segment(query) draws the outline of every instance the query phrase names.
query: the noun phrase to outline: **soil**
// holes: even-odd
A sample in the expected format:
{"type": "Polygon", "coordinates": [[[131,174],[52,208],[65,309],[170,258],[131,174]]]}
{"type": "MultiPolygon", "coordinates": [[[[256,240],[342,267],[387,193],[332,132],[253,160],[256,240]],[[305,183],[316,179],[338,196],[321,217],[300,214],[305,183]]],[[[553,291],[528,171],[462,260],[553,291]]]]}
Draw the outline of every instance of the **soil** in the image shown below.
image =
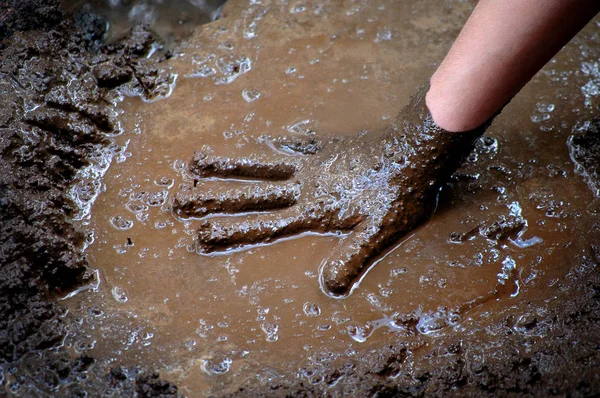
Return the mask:
{"type": "Polygon", "coordinates": [[[146,61],[155,39],[141,27],[121,42],[104,46],[98,17],[88,11],[71,19],[53,2],[43,32],[13,18],[4,31],[0,88],[5,100],[0,107],[1,260],[0,379],[8,394],[27,396],[117,395],[164,396],[186,395],[286,396],[337,395],[364,396],[547,396],[551,395],[592,396],[600,394],[600,273],[600,216],[598,208],[599,123],[591,121],[597,105],[597,26],[593,22],[505,110],[446,184],[440,184],[470,150],[474,137],[465,137],[457,146],[413,128],[423,124],[422,106],[391,123],[390,118],[435,68],[473,5],[457,1],[444,7],[422,2],[378,2],[366,8],[357,3],[336,1],[291,5],[265,1],[251,3],[229,1],[223,12],[224,18],[200,29],[178,55],[166,61],[160,53],[146,61]],[[379,229],[395,204],[364,192],[349,197],[352,182],[366,175],[384,176],[381,190],[407,175],[422,197],[406,195],[405,203],[419,203],[411,217],[381,229],[386,237],[379,241],[353,239],[352,230],[363,221],[379,229]],[[357,274],[363,274],[346,299],[333,299],[320,291],[316,265],[353,243],[372,248],[334,293],[346,293],[357,274]],[[347,198],[351,215],[338,225],[327,224],[306,207],[319,200],[312,185],[320,181],[339,202],[347,198]],[[393,162],[430,164],[425,176],[414,170],[398,176],[388,173],[393,162]],[[432,218],[410,235],[396,240],[425,216],[427,207],[436,207],[432,218]],[[385,143],[404,149],[409,161],[386,156],[385,143]],[[298,206],[302,228],[284,230],[296,220],[284,213],[298,206]],[[432,147],[414,145],[410,140],[434,139],[432,147]],[[332,168],[335,178],[322,178],[332,158],[332,168]],[[406,119],[410,122],[405,135],[395,136],[406,119]],[[446,160],[439,146],[456,148],[446,160]],[[376,154],[381,164],[369,160],[365,154],[376,154]],[[433,192],[443,185],[437,204],[433,192]],[[404,57],[401,71],[393,68],[404,57]]]}
{"type": "MultiPolygon", "coordinates": [[[[68,192],[79,172],[90,165],[90,159],[110,145],[108,138],[117,128],[109,110],[116,98],[109,89],[132,80],[134,70],[145,69],[131,84],[132,92],[148,94],[160,83],[155,70],[140,59],[155,41],[150,33],[138,28],[120,44],[105,46],[97,40],[104,33],[94,31],[100,24],[87,24],[88,30],[82,31],[62,10],[57,1],[17,0],[0,3],[0,90],[2,97],[0,108],[0,201],[2,211],[0,215],[0,373],[1,395],[35,396],[60,394],[66,396],[112,392],[132,395],[135,390],[140,396],[177,396],[177,387],[162,380],[152,371],[134,365],[127,369],[110,369],[88,356],[73,356],[63,349],[63,342],[74,324],[65,307],[56,301],[56,297],[86,282],[91,278],[83,250],[85,235],[72,221],[78,210],[68,192]]],[[[98,20],[94,15],[86,15],[88,21],[98,20]]]]}

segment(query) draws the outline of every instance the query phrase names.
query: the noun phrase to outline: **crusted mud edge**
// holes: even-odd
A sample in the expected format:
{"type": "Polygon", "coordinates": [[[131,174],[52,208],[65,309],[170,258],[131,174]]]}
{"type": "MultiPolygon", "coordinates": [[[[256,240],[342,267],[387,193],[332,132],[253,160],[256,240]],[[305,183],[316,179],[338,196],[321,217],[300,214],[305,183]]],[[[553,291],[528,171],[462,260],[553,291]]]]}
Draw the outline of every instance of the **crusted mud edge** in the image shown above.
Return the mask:
{"type": "Polygon", "coordinates": [[[0,395],[33,396],[178,396],[177,387],[161,379],[154,370],[137,366],[111,368],[88,356],[73,357],[61,346],[73,321],[56,299],[91,278],[82,250],[85,238],[72,221],[76,209],[68,194],[78,171],[87,166],[90,155],[111,142],[105,137],[115,129],[110,117],[108,96],[115,87],[126,83],[143,95],[159,81],[157,70],[143,58],[154,41],[152,34],[139,26],[120,43],[108,46],[101,43],[106,23],[89,11],[67,16],[57,0],[10,0],[0,2],[0,156],[0,395]]]}

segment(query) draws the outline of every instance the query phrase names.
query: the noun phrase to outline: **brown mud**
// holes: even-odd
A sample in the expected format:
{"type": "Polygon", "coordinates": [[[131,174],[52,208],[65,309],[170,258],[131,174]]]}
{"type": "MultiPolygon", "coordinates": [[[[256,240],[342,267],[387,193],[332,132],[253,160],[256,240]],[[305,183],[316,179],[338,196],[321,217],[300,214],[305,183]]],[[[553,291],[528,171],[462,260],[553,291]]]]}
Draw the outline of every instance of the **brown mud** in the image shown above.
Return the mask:
{"type": "MultiPolygon", "coordinates": [[[[246,222],[218,221],[208,220],[198,228],[197,250],[204,253],[229,250],[295,236],[307,232],[332,233],[351,233],[344,241],[348,243],[340,247],[322,264],[319,277],[320,283],[329,295],[341,297],[347,295],[355,282],[372,261],[393,243],[424,221],[434,207],[440,187],[461,164],[473,149],[475,140],[483,134],[485,126],[470,132],[451,134],[435,125],[425,105],[425,96],[428,86],[423,86],[411,99],[410,104],[403,109],[389,128],[372,131],[364,130],[350,138],[335,138],[327,142],[317,141],[319,148],[300,162],[293,158],[274,162],[259,161],[253,158],[216,158],[198,151],[189,165],[190,172],[197,177],[248,178],[259,181],[250,186],[252,191],[234,190],[214,196],[204,193],[195,178],[190,199],[189,187],[184,187],[186,198],[177,197],[173,206],[176,214],[199,217],[210,214],[256,211],[282,208],[286,210],[246,222]],[[289,180],[288,184],[261,189],[260,181],[289,180]]],[[[286,146],[285,140],[279,143],[279,150],[286,146]]],[[[301,146],[300,153],[307,154],[301,146]]]]}
{"type": "MultiPolygon", "coordinates": [[[[114,106],[116,119],[99,117],[94,100],[71,106],[57,93],[22,122],[83,145],[100,130],[111,152],[97,154],[91,172],[81,180],[51,178],[58,189],[50,192],[55,206],[72,208],[68,217],[54,223],[49,210],[11,211],[11,218],[30,213],[38,231],[50,222],[62,229],[47,236],[74,237],[48,257],[66,261],[70,252],[81,266],[19,260],[3,274],[19,291],[25,284],[39,295],[6,296],[4,308],[18,332],[8,331],[11,355],[2,366],[3,385],[21,395],[72,395],[77,391],[124,395],[175,394],[175,386],[134,365],[151,366],[186,395],[261,395],[440,396],[555,395],[594,396],[600,391],[599,273],[598,127],[592,121],[600,101],[598,25],[594,22],[562,51],[499,116],[463,165],[443,186],[432,218],[376,258],[373,265],[345,299],[333,299],[320,289],[320,265],[335,251],[353,244],[353,228],[367,217],[385,217],[390,206],[387,175],[372,192],[364,192],[364,172],[388,170],[381,139],[404,104],[435,69],[473,6],[464,2],[323,1],[292,4],[264,1],[250,3],[230,1],[223,10],[223,18],[196,32],[182,51],[151,74],[132,61],[130,90],[143,94],[157,76],[165,76],[159,97],[130,98],[114,106]],[[310,183],[325,183],[325,192],[349,196],[347,222],[327,228],[305,207],[318,200],[310,183]],[[304,203],[300,216],[318,221],[313,228],[294,229],[302,234],[275,240],[298,219],[286,213],[304,203]],[[18,307],[33,322],[49,318],[48,326],[16,320],[18,307]],[[91,270],[86,272],[80,253],[84,247],[91,270]],[[42,270],[65,272],[54,279],[42,270]],[[332,156],[333,168],[325,168],[324,159],[332,156]],[[70,119],[55,114],[56,103],[70,119]],[[378,158],[370,163],[366,156],[371,150],[378,158]],[[120,131],[108,132],[107,119],[120,131]],[[211,233],[219,244],[207,247],[211,233]],[[53,339],[38,337],[49,330],[53,339]]],[[[116,48],[115,74],[93,71],[89,81],[110,86],[124,82],[131,49],[140,57],[146,45],[116,48]]],[[[19,142],[2,153],[7,165],[19,164],[14,156],[32,146],[19,142]]],[[[27,165],[21,169],[42,177],[56,168],[27,165]]],[[[20,254],[40,239],[21,238],[20,254]]],[[[31,178],[19,173],[9,187],[31,178]]],[[[6,124],[18,128],[11,110],[6,124]]],[[[14,252],[9,241],[2,252],[14,252]]]]}
{"type": "MultiPolygon", "coordinates": [[[[160,379],[152,369],[132,364],[126,368],[111,368],[86,355],[72,355],[64,350],[64,340],[76,323],[55,297],[90,282],[91,274],[83,253],[86,235],[73,221],[80,208],[70,194],[72,184],[97,166],[104,153],[111,150],[110,136],[119,131],[113,109],[120,95],[110,89],[127,82],[129,93],[149,98],[161,93],[162,79],[152,60],[143,60],[155,41],[149,31],[137,28],[121,42],[105,47],[99,39],[104,35],[99,24],[90,23],[84,32],[77,24],[78,16],[72,19],[59,7],[58,1],[17,1],[0,2],[0,96],[0,306],[0,395],[35,396],[68,396],[106,393],[148,396],[176,395],[177,387],[160,379]]],[[[89,200],[95,193],[91,184],[85,192],[89,200]]],[[[94,15],[87,15],[89,21],[96,20],[94,15]]]]}
{"type": "Polygon", "coordinates": [[[186,38],[199,26],[207,23],[218,18],[224,0],[171,0],[167,1],[155,0],[61,0],[62,7],[68,12],[77,12],[83,10],[85,14],[96,13],[101,17],[101,21],[107,28],[104,34],[104,41],[109,43],[118,41],[128,34],[133,25],[143,25],[156,34],[168,48],[174,48],[182,40],[186,38]]]}
{"type": "MultiPolygon", "coordinates": [[[[403,231],[389,226],[390,235],[356,269],[373,264],[345,298],[336,300],[325,294],[319,281],[326,260],[349,247],[375,246],[352,230],[363,221],[379,227],[396,196],[388,162],[418,147],[397,141],[387,153],[396,114],[428,78],[449,47],[473,5],[456,1],[441,6],[427,2],[327,2],[290,4],[278,2],[245,3],[230,1],[223,10],[223,18],[195,33],[181,53],[166,63],[179,78],[169,98],[151,104],[131,99],[121,104],[124,134],[115,141],[124,148],[103,180],[104,190],[94,205],[88,228],[94,240],[87,250],[91,266],[99,270],[99,285],[65,301],[82,320],[79,336],[88,339],[86,352],[116,364],[141,361],[153,364],[187,395],[423,395],[592,395],[598,392],[598,273],[599,203],[592,190],[597,162],[596,132],[591,123],[598,104],[598,25],[592,22],[497,118],[463,165],[443,188],[432,217],[409,235],[391,244],[403,231]],[[318,183],[340,206],[332,218],[319,203],[318,183]]],[[[430,183],[415,170],[416,183],[430,183]]]]}

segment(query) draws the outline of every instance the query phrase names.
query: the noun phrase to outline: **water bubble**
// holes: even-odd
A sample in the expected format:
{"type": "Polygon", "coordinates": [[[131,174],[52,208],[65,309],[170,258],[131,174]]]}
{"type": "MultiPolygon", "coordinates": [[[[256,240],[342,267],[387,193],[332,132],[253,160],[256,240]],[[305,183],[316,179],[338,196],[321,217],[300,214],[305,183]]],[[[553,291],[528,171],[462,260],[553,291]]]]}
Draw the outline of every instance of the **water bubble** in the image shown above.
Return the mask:
{"type": "Polygon", "coordinates": [[[600,64],[597,62],[583,62],[582,65],[581,70],[585,76],[589,77],[590,80],[584,85],[581,88],[582,93],[584,94],[585,100],[585,106],[588,107],[592,106],[592,101],[593,97],[600,95],[600,70],[599,68],[600,64]]]}
{"type": "Polygon", "coordinates": [[[149,213],[146,212],[136,213],[136,219],[141,222],[143,223],[147,221],[149,218],[149,213]]]}
{"type": "Polygon", "coordinates": [[[373,331],[371,325],[362,325],[348,326],[347,331],[348,335],[355,341],[361,343],[365,342],[369,338],[373,331]]]}
{"type": "Polygon", "coordinates": [[[128,297],[124,289],[119,286],[114,286],[111,291],[113,297],[116,301],[120,303],[124,303],[128,301],[128,297]]]}
{"type": "Polygon", "coordinates": [[[375,43],[378,43],[383,41],[387,41],[391,40],[392,36],[392,32],[390,28],[388,27],[383,27],[379,29],[378,30],[376,34],[375,43]]]}
{"type": "Polygon", "coordinates": [[[98,317],[104,314],[104,313],[100,308],[96,306],[91,306],[93,307],[88,308],[87,312],[90,316],[97,317],[98,317]]]}
{"type": "Polygon", "coordinates": [[[154,182],[155,185],[164,187],[169,188],[173,187],[174,183],[174,180],[171,178],[164,176],[157,179],[154,182]]]}
{"type": "Polygon", "coordinates": [[[200,337],[204,338],[208,337],[208,332],[212,330],[215,326],[208,324],[205,320],[201,319],[199,321],[199,326],[195,331],[200,337]]]}
{"type": "Polygon", "coordinates": [[[189,340],[185,342],[184,345],[188,351],[192,351],[194,350],[196,345],[197,345],[197,342],[193,340],[189,340]]]}
{"type": "Polygon", "coordinates": [[[554,111],[555,107],[555,105],[550,103],[551,104],[546,104],[538,102],[536,105],[537,111],[541,113],[550,113],[554,111]]]}
{"type": "Polygon", "coordinates": [[[223,42],[219,47],[229,51],[233,50],[234,46],[233,42],[228,40],[224,42],[223,42]]]}
{"type": "Polygon", "coordinates": [[[509,279],[511,273],[516,267],[516,262],[509,256],[507,256],[502,262],[502,267],[501,272],[497,274],[498,278],[498,282],[503,285],[505,284],[505,281],[509,279]]]}
{"type": "Polygon", "coordinates": [[[87,341],[79,341],[75,343],[74,347],[76,352],[78,353],[82,353],[86,351],[90,350],[94,348],[97,342],[97,340],[91,340],[87,341]]]}
{"type": "Polygon", "coordinates": [[[246,39],[252,39],[256,37],[256,32],[257,24],[255,20],[254,20],[249,23],[248,27],[244,30],[243,35],[246,39]]]}
{"type": "Polygon", "coordinates": [[[390,271],[390,276],[394,278],[400,277],[399,276],[407,273],[409,269],[405,268],[395,268],[390,271]]]}
{"type": "Polygon", "coordinates": [[[165,204],[168,196],[168,191],[164,190],[162,191],[148,194],[145,201],[149,206],[154,207],[163,206],[161,205],[165,204]]]}
{"type": "Polygon", "coordinates": [[[197,70],[189,75],[189,77],[197,77],[204,78],[212,76],[216,74],[217,73],[216,69],[213,68],[207,65],[201,65],[197,70]]]}
{"type": "Polygon", "coordinates": [[[279,326],[278,324],[270,323],[264,323],[260,325],[261,329],[265,334],[267,343],[268,342],[273,342],[277,341],[279,337],[278,334],[279,326]]]}
{"type": "Polygon", "coordinates": [[[291,6],[290,13],[293,14],[301,13],[307,10],[306,6],[304,4],[300,4],[292,7],[291,6]]]}
{"type": "Polygon", "coordinates": [[[226,358],[218,359],[213,358],[202,361],[201,369],[206,373],[210,375],[221,375],[227,373],[230,369],[232,362],[231,358],[224,357],[226,358]]]}
{"type": "Polygon", "coordinates": [[[530,118],[533,123],[541,123],[541,122],[549,120],[551,117],[551,115],[547,113],[543,114],[536,114],[531,116],[530,118]]]}
{"type": "Polygon", "coordinates": [[[223,76],[217,80],[217,84],[227,84],[232,82],[242,75],[250,71],[252,67],[252,60],[244,56],[225,56],[227,57],[222,57],[217,60],[216,65],[219,70],[223,76]]]}
{"type": "Polygon", "coordinates": [[[130,202],[128,202],[125,207],[130,211],[134,213],[137,213],[142,212],[148,210],[148,206],[142,203],[130,202]]]}
{"type": "Polygon", "coordinates": [[[154,228],[157,229],[163,229],[167,227],[167,223],[159,220],[154,223],[154,228]]]}
{"type": "Polygon", "coordinates": [[[114,216],[110,218],[110,222],[112,226],[116,229],[121,230],[128,230],[132,228],[134,224],[134,222],[133,221],[121,216],[114,216]]]}
{"type": "Polygon", "coordinates": [[[183,160],[177,159],[173,162],[173,164],[172,166],[175,171],[180,172],[183,170],[184,170],[186,164],[183,160]]]}
{"type": "Polygon", "coordinates": [[[351,319],[350,318],[349,316],[343,316],[341,313],[337,312],[333,315],[332,319],[335,323],[339,325],[347,322],[351,319]]]}
{"type": "Polygon", "coordinates": [[[316,317],[320,315],[321,314],[321,310],[319,306],[318,305],[314,303],[306,302],[303,307],[303,310],[306,315],[310,317],[316,317]]]}
{"type": "Polygon", "coordinates": [[[257,309],[257,313],[260,315],[265,315],[269,313],[270,309],[269,307],[258,307],[257,309]]]}
{"type": "Polygon", "coordinates": [[[255,89],[244,89],[242,92],[242,96],[245,101],[249,103],[253,102],[259,99],[261,95],[260,91],[259,91],[255,89]]]}
{"type": "Polygon", "coordinates": [[[487,154],[491,157],[497,154],[498,150],[498,142],[495,138],[487,136],[482,136],[476,143],[476,147],[479,152],[483,154],[487,154]]]}
{"type": "Polygon", "coordinates": [[[129,346],[133,345],[138,339],[139,329],[136,329],[131,332],[128,337],[127,344],[129,346]]]}

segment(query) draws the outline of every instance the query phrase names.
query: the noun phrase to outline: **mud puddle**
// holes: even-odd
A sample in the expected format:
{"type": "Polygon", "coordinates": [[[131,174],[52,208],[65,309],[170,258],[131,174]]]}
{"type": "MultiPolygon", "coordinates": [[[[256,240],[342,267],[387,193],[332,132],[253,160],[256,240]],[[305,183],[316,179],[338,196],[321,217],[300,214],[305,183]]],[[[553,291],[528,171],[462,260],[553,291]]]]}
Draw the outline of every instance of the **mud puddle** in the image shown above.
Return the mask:
{"type": "Polygon", "coordinates": [[[126,35],[134,24],[146,25],[165,41],[168,46],[173,46],[178,42],[188,37],[193,30],[200,26],[218,18],[222,6],[226,0],[173,0],[166,2],[158,0],[140,0],[136,1],[122,0],[62,0],[63,8],[68,11],[91,10],[104,18],[107,24],[105,41],[113,42],[126,35]]]}
{"type": "Polygon", "coordinates": [[[266,137],[346,134],[387,125],[420,83],[425,82],[444,55],[469,12],[469,5],[456,1],[444,7],[418,2],[326,2],[288,5],[255,2],[250,6],[232,1],[224,9],[224,17],[194,35],[183,55],[168,62],[177,84],[169,98],[151,103],[130,99],[122,104],[122,135],[114,139],[124,149],[114,158],[85,227],[90,231],[89,261],[98,271],[100,283],[96,291],[84,291],[64,301],[82,325],[74,334],[89,343],[71,348],[120,364],[133,360],[156,365],[187,394],[232,392],[252,378],[264,382],[284,374],[326,387],[322,369],[373,349],[394,344],[407,347],[413,359],[424,354],[431,341],[493,329],[497,321],[511,317],[515,330],[528,333],[522,308],[531,302],[531,311],[543,318],[546,306],[576,279],[582,259],[590,255],[590,244],[598,241],[598,200],[575,169],[566,143],[576,122],[592,115],[597,93],[590,88],[599,80],[593,62],[600,50],[589,38],[599,30],[593,23],[506,108],[468,161],[442,193],[435,216],[383,255],[348,298],[336,301],[321,292],[318,281],[319,264],[343,237],[310,234],[222,255],[198,255],[193,242],[200,220],[180,220],[172,214],[171,203],[179,187],[194,185],[207,191],[221,191],[255,182],[195,179],[186,167],[194,152],[206,145],[227,157],[274,153],[266,137]]]}

